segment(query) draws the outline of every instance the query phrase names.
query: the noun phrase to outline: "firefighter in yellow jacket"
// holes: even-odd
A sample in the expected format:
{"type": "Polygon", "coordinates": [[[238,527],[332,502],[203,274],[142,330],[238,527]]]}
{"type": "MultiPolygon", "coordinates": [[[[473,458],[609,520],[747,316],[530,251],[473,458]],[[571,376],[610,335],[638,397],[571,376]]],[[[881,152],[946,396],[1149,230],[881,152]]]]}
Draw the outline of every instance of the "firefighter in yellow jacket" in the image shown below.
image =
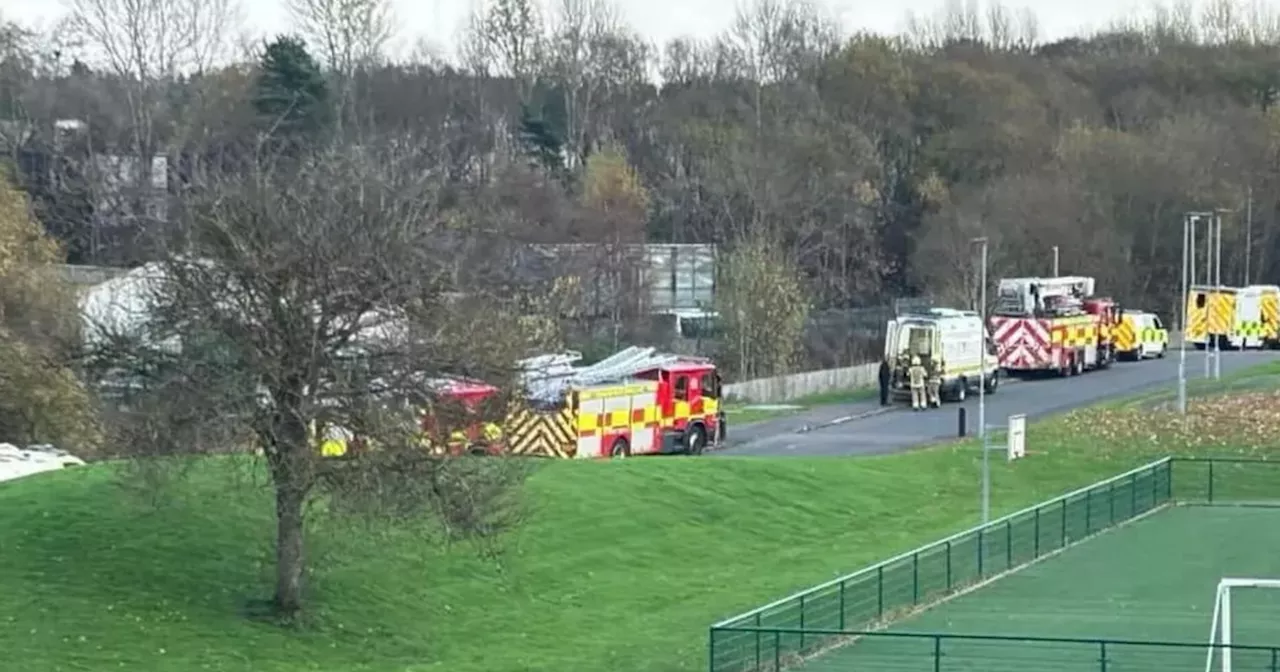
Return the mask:
{"type": "Polygon", "coordinates": [[[911,365],[907,372],[909,380],[912,403],[913,410],[922,410],[926,407],[925,391],[925,386],[927,374],[925,369],[921,364],[921,360],[919,356],[914,356],[911,361],[911,365]]]}
{"type": "Polygon", "coordinates": [[[928,368],[927,389],[927,406],[940,409],[941,405],[940,392],[942,380],[942,374],[943,366],[942,362],[936,360],[931,362],[928,368]]]}

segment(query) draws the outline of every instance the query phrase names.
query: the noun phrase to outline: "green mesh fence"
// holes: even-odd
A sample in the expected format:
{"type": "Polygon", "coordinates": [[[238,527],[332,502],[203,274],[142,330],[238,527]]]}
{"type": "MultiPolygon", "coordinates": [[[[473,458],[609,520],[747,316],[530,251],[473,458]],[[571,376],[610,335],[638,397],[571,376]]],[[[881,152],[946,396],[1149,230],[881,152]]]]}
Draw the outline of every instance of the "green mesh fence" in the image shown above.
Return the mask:
{"type": "MultiPolygon", "coordinates": [[[[823,636],[830,642],[844,644],[836,656],[820,656],[806,661],[795,655],[785,653],[784,639],[801,635],[798,631],[773,630],[763,633],[763,652],[772,657],[757,664],[752,660],[739,667],[721,667],[723,671],[736,670],[768,672],[790,668],[810,672],[1193,672],[1204,672],[1210,647],[1205,643],[1010,637],[994,636],[876,632],[850,633],[804,631],[807,636],[823,636]]],[[[1230,650],[1231,669],[1240,672],[1280,672],[1280,648],[1238,645],[1229,647],[1214,646],[1213,671],[1227,669],[1221,661],[1223,650],[1230,650]]]]}
{"type": "MultiPolygon", "coordinates": [[[[773,672],[785,668],[821,671],[848,670],[1159,670],[1204,669],[1207,643],[1167,643],[1041,638],[883,632],[888,624],[1110,528],[1173,503],[1274,506],[1280,497],[1280,460],[1165,458],[891,559],[716,624],[710,629],[710,672],[773,672]],[[857,656],[824,654],[856,642],[857,656]]],[[[1278,671],[1273,648],[1236,646],[1235,667],[1241,670],[1278,671]]]]}
{"type": "Polygon", "coordinates": [[[838,636],[817,631],[870,631],[951,594],[961,591],[1168,503],[1172,499],[1171,459],[1167,458],[969,530],[720,623],[711,629],[711,672],[741,672],[774,669],[775,662],[802,658],[831,645],[838,636]]]}

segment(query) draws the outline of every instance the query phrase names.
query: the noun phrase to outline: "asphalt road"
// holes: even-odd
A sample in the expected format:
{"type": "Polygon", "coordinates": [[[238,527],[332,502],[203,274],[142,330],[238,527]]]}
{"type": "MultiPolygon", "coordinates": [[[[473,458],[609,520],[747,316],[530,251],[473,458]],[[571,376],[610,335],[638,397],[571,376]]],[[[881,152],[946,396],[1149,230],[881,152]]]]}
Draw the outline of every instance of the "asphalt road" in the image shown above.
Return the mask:
{"type": "MultiPolygon", "coordinates": [[[[941,408],[916,413],[900,404],[883,413],[876,402],[863,402],[812,410],[800,415],[733,428],[731,415],[727,446],[716,455],[795,455],[799,456],[868,455],[898,452],[957,436],[957,404],[947,403],[941,408]],[[822,424],[853,415],[854,419],[827,426],[822,424]]],[[[1166,386],[1173,390],[1178,377],[1178,354],[1175,350],[1161,360],[1118,363],[1108,370],[1090,372],[1078,378],[1004,381],[997,393],[986,397],[988,426],[1005,426],[1010,415],[1023,414],[1035,418],[1060,413],[1109,398],[1139,394],[1166,386]]],[[[1263,363],[1280,356],[1269,351],[1222,352],[1221,367],[1223,374],[1263,363]]],[[[1204,352],[1187,351],[1188,380],[1204,376],[1204,352]]],[[[966,403],[970,435],[977,432],[978,396],[972,395],[966,403]]]]}

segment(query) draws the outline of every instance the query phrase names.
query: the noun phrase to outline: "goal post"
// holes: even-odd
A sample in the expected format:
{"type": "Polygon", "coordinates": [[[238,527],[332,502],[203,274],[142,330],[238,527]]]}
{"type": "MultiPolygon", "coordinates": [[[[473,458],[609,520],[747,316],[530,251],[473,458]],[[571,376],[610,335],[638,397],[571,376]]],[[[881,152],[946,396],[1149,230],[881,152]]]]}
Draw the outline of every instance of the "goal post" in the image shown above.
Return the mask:
{"type": "Polygon", "coordinates": [[[1219,659],[1221,663],[1219,670],[1223,672],[1232,672],[1232,646],[1233,642],[1231,594],[1233,589],[1242,588],[1280,588],[1280,579],[1240,578],[1222,578],[1219,583],[1216,590],[1213,614],[1207,654],[1205,672],[1214,672],[1214,653],[1220,651],[1219,659]]]}

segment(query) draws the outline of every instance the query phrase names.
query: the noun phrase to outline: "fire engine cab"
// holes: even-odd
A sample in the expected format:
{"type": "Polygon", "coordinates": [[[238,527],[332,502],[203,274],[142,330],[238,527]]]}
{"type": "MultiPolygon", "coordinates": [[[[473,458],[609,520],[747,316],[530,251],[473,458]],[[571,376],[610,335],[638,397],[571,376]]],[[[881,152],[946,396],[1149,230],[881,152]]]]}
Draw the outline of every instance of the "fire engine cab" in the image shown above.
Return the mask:
{"type": "Polygon", "coordinates": [[[1081,275],[1049,278],[1017,278],[1000,280],[994,313],[988,322],[996,343],[1001,367],[1010,372],[1052,371],[1062,375],[1076,375],[1090,369],[1108,367],[1115,359],[1112,329],[1119,323],[1119,310],[1111,299],[1094,296],[1095,279],[1081,275]]]}

